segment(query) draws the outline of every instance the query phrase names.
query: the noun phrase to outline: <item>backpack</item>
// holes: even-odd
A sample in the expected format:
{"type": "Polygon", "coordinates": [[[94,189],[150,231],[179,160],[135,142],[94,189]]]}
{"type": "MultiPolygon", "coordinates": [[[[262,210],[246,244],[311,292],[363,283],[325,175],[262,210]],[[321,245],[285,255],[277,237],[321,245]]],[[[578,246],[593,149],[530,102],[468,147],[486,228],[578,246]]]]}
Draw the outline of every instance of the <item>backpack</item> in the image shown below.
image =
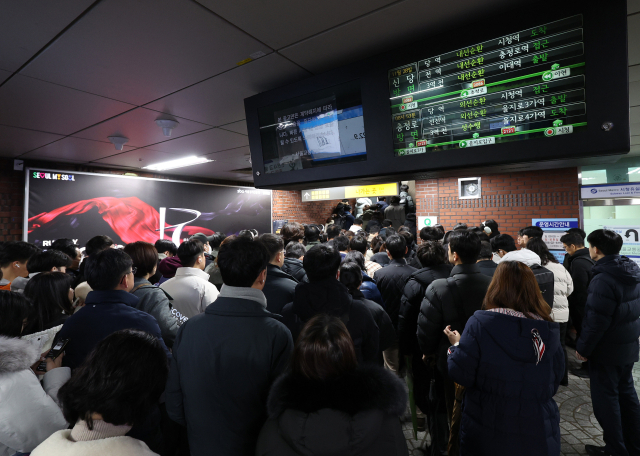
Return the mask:
{"type": "Polygon", "coordinates": [[[400,205],[405,207],[405,213],[409,213],[414,212],[415,206],[412,197],[405,192],[401,192],[400,195],[400,205]]]}

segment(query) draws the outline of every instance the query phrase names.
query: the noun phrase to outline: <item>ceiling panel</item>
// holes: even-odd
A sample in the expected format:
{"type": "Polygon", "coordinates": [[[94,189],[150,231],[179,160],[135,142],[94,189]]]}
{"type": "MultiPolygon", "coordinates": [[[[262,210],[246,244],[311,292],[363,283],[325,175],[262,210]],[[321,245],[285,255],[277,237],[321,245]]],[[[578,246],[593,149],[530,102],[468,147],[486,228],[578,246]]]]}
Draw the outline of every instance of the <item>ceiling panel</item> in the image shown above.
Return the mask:
{"type": "Polygon", "coordinates": [[[314,73],[319,73],[336,67],[390,50],[414,40],[436,35],[457,25],[478,19],[498,10],[505,12],[529,2],[508,0],[487,0],[480,2],[472,0],[460,0],[453,2],[448,2],[446,7],[434,8],[433,2],[421,0],[405,0],[351,22],[285,48],[279,52],[314,73]]]}
{"type": "Polygon", "coordinates": [[[34,149],[62,138],[63,136],[31,130],[5,126],[0,125],[0,156],[5,157],[14,157],[34,149]]]}
{"type": "Polygon", "coordinates": [[[219,152],[207,155],[207,158],[232,162],[242,167],[247,167],[251,166],[247,158],[250,156],[250,148],[247,146],[238,148],[219,152]]]}
{"type": "Polygon", "coordinates": [[[13,126],[60,134],[68,135],[108,118],[114,116],[132,108],[131,105],[27,77],[16,75],[0,88],[0,124],[13,126]]]}
{"type": "Polygon", "coordinates": [[[143,104],[234,67],[239,62],[258,50],[268,53],[270,49],[215,15],[195,2],[168,0],[111,0],[102,2],[22,71],[27,75],[135,104],[143,104]]]}
{"type": "Polygon", "coordinates": [[[630,122],[631,124],[640,123],[640,106],[636,107],[630,108],[630,122]]]}
{"type": "Polygon", "coordinates": [[[0,30],[0,67],[14,72],[52,39],[88,7],[95,0],[67,0],[62,4],[58,2],[44,2],[38,0],[3,1],[2,8],[3,21],[0,30]]]}
{"type": "Polygon", "coordinates": [[[167,174],[187,176],[191,176],[217,179],[236,180],[239,174],[232,171],[238,168],[234,166],[234,165],[222,162],[215,161],[199,165],[170,170],[166,172],[167,174]]]}
{"type": "Polygon", "coordinates": [[[640,0],[627,0],[627,6],[628,14],[632,14],[635,13],[640,12],[640,0]]]}
{"type": "MultiPolygon", "coordinates": [[[[63,139],[39,148],[20,156],[20,158],[27,159],[38,159],[56,161],[60,160],[67,161],[73,161],[79,163],[85,163],[112,155],[118,153],[113,145],[101,142],[71,137],[67,137],[63,139]]],[[[133,148],[124,145],[124,152],[133,148]]]]}
{"type": "Polygon", "coordinates": [[[245,118],[244,103],[244,98],[294,81],[304,77],[309,74],[278,54],[271,54],[257,60],[166,97],[150,104],[146,107],[164,112],[169,112],[182,117],[196,120],[212,125],[220,125],[238,121],[245,118]]]}
{"type": "Polygon", "coordinates": [[[629,84],[630,106],[640,106],[640,81],[636,81],[634,82],[630,82],[629,84]]]}
{"type": "Polygon", "coordinates": [[[8,71],[2,70],[0,68],[0,84],[6,80],[12,73],[8,71]]]}
{"type": "Polygon", "coordinates": [[[191,155],[203,155],[222,150],[230,149],[248,145],[248,137],[243,135],[215,128],[198,133],[149,146],[149,149],[175,154],[178,153],[188,153],[191,155]]]}
{"type": "MultiPolygon", "coordinates": [[[[245,134],[243,135],[248,135],[248,131],[246,123],[246,121],[244,120],[236,122],[225,125],[220,126],[220,128],[238,133],[245,134]]],[[[640,80],[640,76],[639,74],[639,78],[640,80]]]]}
{"type": "Polygon", "coordinates": [[[636,66],[629,67],[629,82],[631,82],[640,81],[640,65],[634,65],[636,66]]]}
{"type": "Polygon", "coordinates": [[[109,142],[108,136],[123,136],[129,139],[128,146],[143,147],[200,131],[211,128],[207,125],[176,117],[173,118],[180,123],[172,132],[171,137],[165,137],[161,129],[154,121],[161,117],[166,118],[167,116],[155,111],[143,108],[138,108],[77,133],[74,136],[86,139],[109,142]]]}
{"type": "MultiPolygon", "coordinates": [[[[103,165],[104,164],[124,166],[134,168],[139,168],[163,162],[178,159],[177,155],[141,148],[97,160],[91,163],[103,165]]],[[[184,153],[183,156],[192,155],[184,153]]]]}
{"type": "Polygon", "coordinates": [[[277,49],[326,30],[391,3],[397,2],[397,0],[325,0],[321,2],[307,2],[301,3],[295,0],[274,0],[267,2],[257,2],[253,0],[236,0],[232,1],[218,0],[196,0],[200,3],[275,49],[277,49]]]}
{"type": "Polygon", "coordinates": [[[629,65],[633,65],[640,64],[640,14],[636,14],[628,17],[628,49],[629,65]]]}
{"type": "Polygon", "coordinates": [[[630,135],[640,135],[640,123],[631,123],[630,126],[630,135]]]}

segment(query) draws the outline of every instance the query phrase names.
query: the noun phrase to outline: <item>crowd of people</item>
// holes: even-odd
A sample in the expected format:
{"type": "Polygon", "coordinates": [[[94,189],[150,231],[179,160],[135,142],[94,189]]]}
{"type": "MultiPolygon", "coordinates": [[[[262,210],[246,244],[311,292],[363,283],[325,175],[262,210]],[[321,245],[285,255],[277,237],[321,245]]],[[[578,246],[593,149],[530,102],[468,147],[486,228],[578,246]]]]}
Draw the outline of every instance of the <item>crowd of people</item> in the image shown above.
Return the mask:
{"type": "Polygon", "coordinates": [[[116,246],[107,235],[95,236],[82,249],[69,239],[57,239],[46,251],[24,241],[3,242],[0,251],[0,456],[101,455],[372,455],[408,455],[402,420],[430,433],[429,455],[560,455],[560,414],[553,398],[561,385],[568,385],[568,349],[584,364],[574,374],[590,378],[594,413],[604,431],[605,447],[585,446],[589,455],[640,455],[640,409],[631,371],[638,359],[640,331],[640,267],[620,253],[623,241],[614,231],[570,229],[561,239],[566,251],[563,264],[549,251],[539,227],[523,227],[516,238],[500,233],[497,221],[487,220],[475,227],[460,223],[447,232],[441,224],[416,230],[415,205],[405,188],[388,202],[360,198],[354,212],[347,201],[338,205],[325,226],[288,223],[276,234],[244,230],[234,235],[198,233],[177,246],[167,239],[116,246]]]}

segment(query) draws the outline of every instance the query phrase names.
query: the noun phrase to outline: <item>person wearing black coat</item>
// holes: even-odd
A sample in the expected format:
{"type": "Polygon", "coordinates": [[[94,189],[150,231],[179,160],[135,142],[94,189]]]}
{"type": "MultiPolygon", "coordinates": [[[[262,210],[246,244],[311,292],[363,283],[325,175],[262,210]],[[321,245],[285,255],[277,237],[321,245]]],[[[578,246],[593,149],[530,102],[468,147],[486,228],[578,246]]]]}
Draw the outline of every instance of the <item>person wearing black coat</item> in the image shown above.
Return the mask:
{"type": "Polygon", "coordinates": [[[391,373],[377,366],[358,366],[354,348],[346,328],[340,319],[326,315],[318,315],[310,320],[303,329],[294,349],[290,370],[277,380],[270,391],[267,406],[269,418],[262,429],[257,443],[256,456],[343,455],[391,456],[407,456],[408,450],[400,420],[406,408],[407,395],[401,381],[391,373]]]}
{"type": "Polygon", "coordinates": [[[521,262],[504,262],[499,265],[486,297],[484,310],[478,310],[468,319],[462,335],[448,327],[444,330],[448,337],[448,376],[465,389],[459,438],[461,455],[489,456],[506,455],[531,456],[559,456],[561,447],[560,415],[558,406],[553,398],[564,375],[564,352],[560,342],[559,324],[552,321],[551,310],[542,297],[531,270],[521,262]]]}
{"type": "Polygon", "coordinates": [[[489,241],[481,241],[481,249],[477,263],[481,273],[492,278],[498,265],[497,263],[493,261],[493,254],[491,245],[489,241]]]}
{"type": "Polygon", "coordinates": [[[206,308],[205,312],[189,319],[180,329],[173,347],[173,359],[165,392],[167,413],[172,420],[187,428],[191,456],[219,455],[224,456],[254,456],[259,432],[267,418],[266,407],[268,392],[274,380],[284,371],[293,349],[293,342],[290,332],[267,308],[266,298],[261,290],[267,279],[268,252],[262,244],[246,237],[239,237],[220,246],[217,260],[224,282],[218,298],[206,308]]]}
{"type": "Polygon", "coordinates": [[[259,240],[267,249],[270,255],[270,262],[267,268],[267,277],[266,282],[262,291],[267,299],[267,310],[272,313],[276,314],[280,314],[284,306],[293,300],[295,289],[298,282],[290,275],[285,272],[281,269],[285,260],[284,243],[281,237],[273,234],[268,233],[260,236],[259,240]]]}
{"type": "Polygon", "coordinates": [[[592,270],[595,263],[590,256],[589,249],[584,246],[584,240],[578,233],[570,233],[561,237],[561,241],[567,253],[565,256],[565,266],[570,273],[573,281],[574,289],[573,293],[568,296],[570,316],[577,333],[577,338],[576,340],[580,338],[588,293],[588,289],[593,274],[592,270]]]}
{"type": "Polygon", "coordinates": [[[292,336],[296,340],[302,328],[310,319],[319,314],[325,314],[335,316],[345,321],[354,343],[358,362],[373,363],[377,362],[379,343],[379,330],[369,310],[361,301],[353,299],[344,285],[336,279],[341,261],[340,252],[325,245],[318,245],[309,250],[306,254],[303,261],[310,283],[301,283],[296,286],[294,300],[282,309],[283,322],[291,332],[292,336]]]}
{"type": "Polygon", "coordinates": [[[290,275],[298,282],[308,282],[307,274],[304,268],[302,260],[307,250],[304,245],[299,242],[295,242],[291,241],[286,247],[284,263],[282,267],[282,271],[290,275]]]}
{"type": "Polygon", "coordinates": [[[591,393],[594,413],[603,430],[604,448],[586,445],[588,455],[640,455],[640,406],[632,374],[633,364],[639,360],[640,316],[640,269],[634,261],[619,255],[623,242],[619,234],[609,230],[594,230],[587,238],[592,259],[597,260],[593,269],[593,277],[589,286],[581,335],[576,344],[576,354],[581,360],[589,362],[591,393]]]}
{"type": "Polygon", "coordinates": [[[447,373],[446,354],[449,341],[442,331],[449,326],[459,332],[463,331],[467,321],[475,311],[480,310],[487,290],[492,279],[482,274],[476,262],[481,248],[481,242],[476,234],[468,231],[454,231],[449,238],[449,262],[454,265],[449,278],[435,280],[428,287],[420,308],[417,333],[418,341],[422,353],[428,356],[435,355],[436,364],[445,381],[445,400],[449,417],[452,417],[455,390],[454,385],[447,373]]]}
{"type": "Polygon", "coordinates": [[[390,318],[387,313],[381,305],[371,300],[365,298],[365,296],[359,288],[363,284],[361,267],[356,263],[351,261],[343,262],[340,268],[340,282],[346,286],[351,296],[356,300],[363,302],[372,315],[379,330],[379,349],[378,364],[382,366],[384,364],[382,352],[393,346],[396,341],[396,333],[390,318]]]}

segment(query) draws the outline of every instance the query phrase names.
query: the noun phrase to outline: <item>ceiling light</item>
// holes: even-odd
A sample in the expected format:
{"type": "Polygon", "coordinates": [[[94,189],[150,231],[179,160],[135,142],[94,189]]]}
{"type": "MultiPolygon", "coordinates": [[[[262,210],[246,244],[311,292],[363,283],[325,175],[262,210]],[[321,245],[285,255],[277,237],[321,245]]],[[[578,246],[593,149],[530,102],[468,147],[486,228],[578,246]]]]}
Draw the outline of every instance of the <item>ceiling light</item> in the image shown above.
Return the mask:
{"type": "Polygon", "coordinates": [[[155,120],[157,125],[162,128],[164,136],[170,137],[173,129],[179,125],[178,121],[172,118],[160,118],[155,120]]]}
{"type": "Polygon", "coordinates": [[[128,138],[124,137],[116,136],[110,136],[111,137],[108,137],[109,141],[114,144],[116,150],[123,150],[123,145],[129,141],[128,138]]]}
{"type": "Polygon", "coordinates": [[[190,156],[182,158],[143,167],[143,169],[147,169],[151,170],[160,171],[184,167],[215,161],[202,157],[190,156]]]}

